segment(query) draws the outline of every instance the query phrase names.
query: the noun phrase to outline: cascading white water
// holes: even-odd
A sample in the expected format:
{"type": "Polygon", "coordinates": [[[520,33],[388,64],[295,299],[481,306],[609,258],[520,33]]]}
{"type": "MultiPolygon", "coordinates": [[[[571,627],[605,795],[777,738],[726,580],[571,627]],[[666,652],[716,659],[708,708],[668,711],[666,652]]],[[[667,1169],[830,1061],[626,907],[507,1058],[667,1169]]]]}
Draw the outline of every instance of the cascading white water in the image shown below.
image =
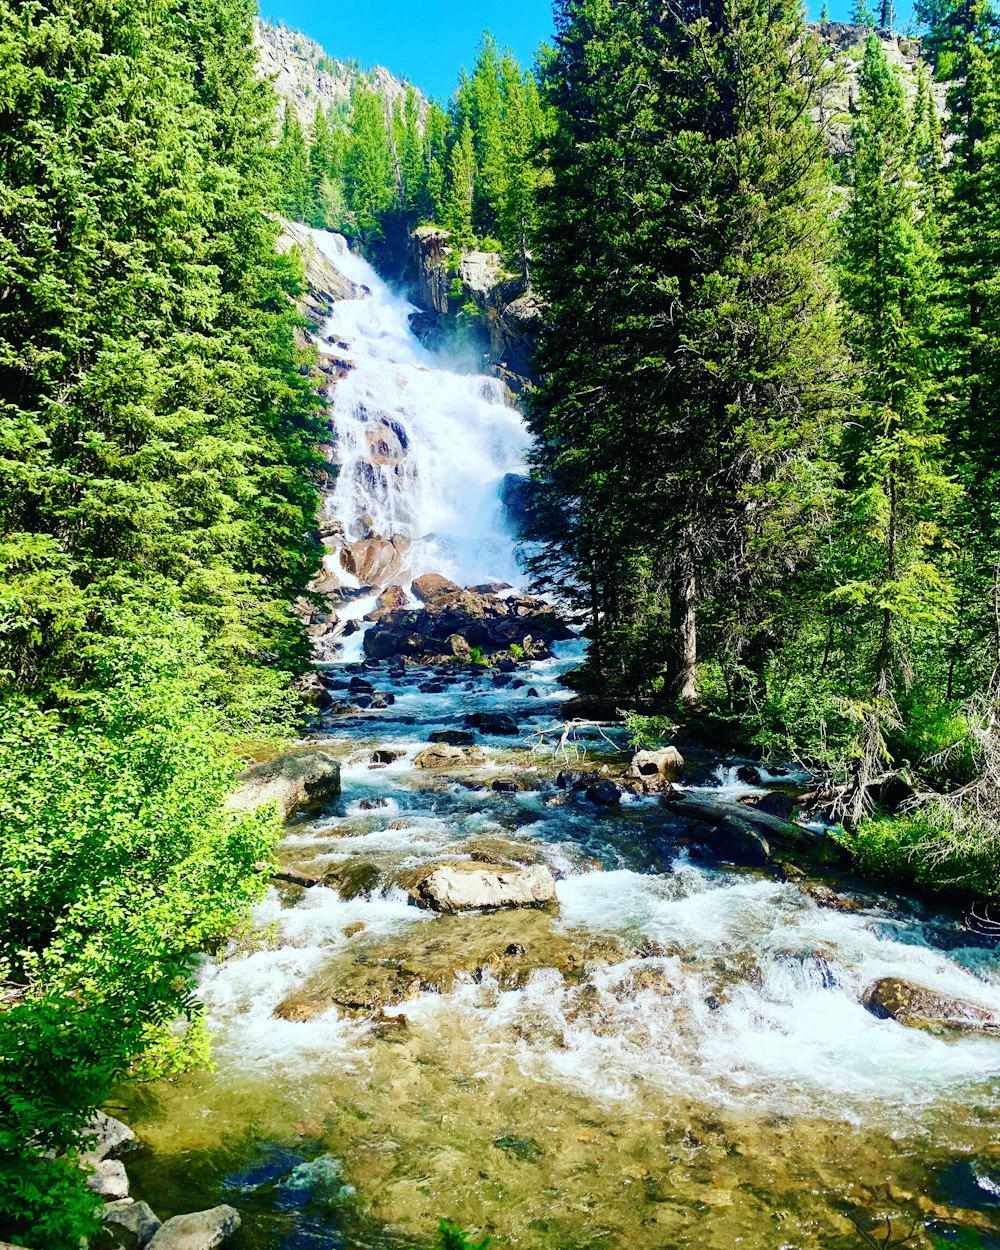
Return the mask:
{"type": "Polygon", "coordinates": [[[329,518],[342,522],[347,543],[376,535],[384,539],[402,539],[406,547],[401,580],[427,572],[439,572],[464,584],[487,580],[518,581],[514,542],[504,524],[498,489],[506,473],[522,471],[529,437],[519,414],[505,404],[503,384],[492,378],[455,372],[417,340],[408,321],[415,308],[393,292],[366,261],[350,252],[341,236],[314,230],[315,245],[337,270],[368,292],[360,299],[338,302],[323,332],[327,341],[352,367],[336,388],[331,413],[338,443],[339,479],[325,509],[329,518]]]}

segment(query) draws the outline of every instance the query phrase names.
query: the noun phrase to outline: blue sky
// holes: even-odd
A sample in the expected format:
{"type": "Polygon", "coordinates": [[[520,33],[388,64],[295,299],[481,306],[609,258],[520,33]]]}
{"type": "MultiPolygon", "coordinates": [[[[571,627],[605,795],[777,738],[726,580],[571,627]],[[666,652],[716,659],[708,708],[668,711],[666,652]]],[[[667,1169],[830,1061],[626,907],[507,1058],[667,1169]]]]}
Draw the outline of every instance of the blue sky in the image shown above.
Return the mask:
{"type": "MultiPolygon", "coordinates": [[[[305,0],[260,0],[262,13],[312,37],[337,59],[358,59],[366,69],[377,62],[412,82],[433,96],[447,99],[453,91],[461,65],[472,68],[481,31],[490,29],[502,45],[511,47],[523,64],[529,64],[538,45],[552,34],[551,0],[483,0],[471,4],[466,0],[441,0],[415,5],[412,0],[349,0],[348,4],[305,0]]],[[[828,0],[832,19],[845,20],[852,6],[852,0],[828,0]]],[[[907,0],[898,0],[901,26],[910,7],[907,0]]],[[[809,0],[816,17],[823,0],[809,0]]]]}

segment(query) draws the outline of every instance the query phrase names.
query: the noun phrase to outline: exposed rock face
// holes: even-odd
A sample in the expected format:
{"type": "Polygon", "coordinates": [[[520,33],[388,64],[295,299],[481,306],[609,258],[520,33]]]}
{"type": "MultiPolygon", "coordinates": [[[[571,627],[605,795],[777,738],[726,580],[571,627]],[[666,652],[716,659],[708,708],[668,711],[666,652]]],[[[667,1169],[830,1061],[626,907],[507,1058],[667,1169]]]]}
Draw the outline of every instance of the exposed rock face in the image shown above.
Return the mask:
{"type": "Polygon", "coordinates": [[[214,1250],[240,1227],[241,1221],[238,1212],[230,1206],[222,1205],[207,1211],[175,1217],[162,1225],[149,1243],[150,1250],[214,1250]]]}
{"type": "Polygon", "coordinates": [[[728,863],[751,868],[763,867],[770,863],[772,855],[770,844],[764,836],[745,821],[733,818],[723,821],[715,826],[703,825],[698,827],[701,832],[700,840],[720,859],[728,863]]]}
{"type": "Polygon", "coordinates": [[[300,302],[300,309],[314,327],[318,328],[329,316],[335,303],[341,300],[359,298],[362,292],[355,284],[341,274],[316,247],[313,237],[304,225],[282,218],[282,233],[276,246],[280,254],[285,254],[294,248],[298,250],[305,268],[306,290],[300,302]]]}
{"type": "Polygon", "coordinates": [[[462,587],[438,574],[428,574],[415,579],[412,587],[414,595],[423,603],[431,608],[440,608],[464,594],[462,587]]]}
{"type": "Polygon", "coordinates": [[[883,978],[868,988],[862,999],[863,1005],[875,1016],[936,1034],[965,1033],[981,1033],[995,1035],[1000,1032],[1000,1019],[987,1007],[894,978],[883,978]]]}
{"type": "Polygon", "coordinates": [[[500,867],[486,867],[475,864],[453,864],[433,868],[410,893],[418,903],[437,911],[445,912],[543,905],[555,901],[555,882],[550,870],[543,865],[500,867]]]}
{"type": "Polygon", "coordinates": [[[239,790],[229,799],[229,807],[247,812],[263,804],[275,803],[285,820],[298,811],[317,807],[341,793],[340,763],[326,751],[304,750],[283,755],[273,760],[250,767],[241,775],[239,790]]]}
{"type": "Polygon", "coordinates": [[[427,343],[438,344],[446,337],[447,322],[463,304],[471,301],[478,310],[484,333],[482,346],[486,362],[512,395],[517,396],[535,379],[534,353],[540,324],[540,304],[524,280],[505,273],[501,258],[493,253],[473,252],[462,255],[458,269],[458,293],[453,293],[454,278],[450,268],[451,254],[448,233],[435,227],[425,226],[417,230],[411,238],[410,257],[416,274],[419,299],[426,311],[412,320],[413,328],[427,343]]]}
{"type": "MultiPolygon", "coordinates": [[[[320,45],[307,37],[284,26],[257,20],[254,39],[258,49],[258,65],[261,76],[274,78],[277,93],[294,112],[306,131],[312,125],[319,104],[328,109],[332,104],[349,104],[353,89],[362,76],[360,67],[339,62],[328,56],[320,45]]],[[[392,76],[386,69],[377,66],[370,73],[371,84],[391,108],[406,93],[406,85],[392,76]]],[[[426,109],[426,101],[420,96],[421,109],[426,109]]]]}
{"type": "Polygon", "coordinates": [[[372,586],[385,585],[400,572],[403,559],[410,546],[408,539],[399,536],[389,539],[374,535],[369,538],[346,545],[340,551],[340,561],[343,569],[357,578],[363,585],[372,586]]]}

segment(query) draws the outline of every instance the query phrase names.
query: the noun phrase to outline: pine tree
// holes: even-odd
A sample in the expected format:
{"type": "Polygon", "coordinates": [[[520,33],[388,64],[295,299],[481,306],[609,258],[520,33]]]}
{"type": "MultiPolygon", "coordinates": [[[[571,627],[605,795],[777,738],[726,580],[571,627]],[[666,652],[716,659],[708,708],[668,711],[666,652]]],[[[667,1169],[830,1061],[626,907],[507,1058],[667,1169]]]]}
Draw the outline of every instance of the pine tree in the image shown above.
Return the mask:
{"type": "Polygon", "coordinates": [[[849,311],[848,338],[862,370],[861,408],[847,427],[844,444],[852,576],[838,588],[833,602],[850,605],[858,620],[854,643],[859,657],[867,657],[871,686],[856,708],[862,732],[849,815],[856,824],[864,810],[869,787],[890,761],[887,732],[900,724],[898,698],[911,657],[907,650],[914,638],[939,632],[951,620],[952,596],[945,571],[935,557],[941,548],[943,518],[955,492],[944,470],[944,440],[928,407],[934,390],[933,345],[937,312],[938,263],[933,246],[934,231],[921,202],[916,145],[901,82],[888,63],[878,36],[870,35],[860,73],[860,109],[853,132],[851,201],[843,220],[842,288],[849,311]]]}
{"type": "Polygon", "coordinates": [[[987,683],[1000,665],[1000,475],[1000,304],[995,278],[1000,266],[1000,37],[997,14],[986,0],[941,0],[923,7],[920,16],[930,24],[926,44],[938,77],[948,82],[949,129],[956,136],[940,178],[942,257],[945,275],[945,312],[939,344],[948,368],[946,413],[953,468],[964,488],[964,500],[955,517],[954,538],[964,557],[960,571],[961,600],[953,643],[951,689],[967,694],[987,683]]]}
{"type": "Polygon", "coordinates": [[[354,219],[356,233],[362,242],[369,245],[381,239],[383,232],[382,216],[394,203],[396,192],[396,181],[385,113],[385,106],[380,96],[363,82],[359,82],[352,95],[352,113],[345,162],[346,199],[354,219]]]}
{"type": "Polygon", "coordinates": [[[472,248],[476,241],[473,225],[473,208],[476,174],[476,163],[471,122],[467,120],[450,156],[446,200],[444,207],[445,225],[449,232],[452,248],[460,250],[472,248]]]}
{"type": "Polygon", "coordinates": [[[840,350],[830,279],[829,184],[823,141],[807,119],[824,59],[791,0],[765,12],[744,0],[685,6],[605,6],[597,0],[566,0],[558,9],[558,51],[546,73],[546,90],[555,110],[551,190],[544,198],[539,273],[551,311],[542,362],[547,375],[532,422],[538,436],[537,467],[549,497],[561,503],[567,547],[550,555],[549,568],[562,581],[567,560],[580,572],[579,594],[591,602],[596,659],[606,682],[663,679],[686,701],[696,697],[697,637],[743,683],[771,648],[785,580],[813,548],[823,475],[811,462],[824,444],[840,350]]]}
{"type": "Polygon", "coordinates": [[[276,152],[276,161],[281,192],[281,210],[294,221],[305,222],[310,218],[312,209],[312,185],[309,154],[305,136],[300,123],[292,109],[286,105],[283,117],[280,137],[276,152]]]}

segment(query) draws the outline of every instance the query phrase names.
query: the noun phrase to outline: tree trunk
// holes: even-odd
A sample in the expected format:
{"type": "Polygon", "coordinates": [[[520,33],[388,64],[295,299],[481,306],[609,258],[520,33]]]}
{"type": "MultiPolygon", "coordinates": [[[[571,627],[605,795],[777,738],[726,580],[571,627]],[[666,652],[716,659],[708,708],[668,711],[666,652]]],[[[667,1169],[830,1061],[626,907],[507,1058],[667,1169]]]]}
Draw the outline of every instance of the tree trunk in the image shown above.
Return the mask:
{"type": "Polygon", "coordinates": [[[683,535],[674,557],[674,577],[673,609],[675,618],[676,660],[674,679],[674,694],[682,702],[689,705],[697,702],[697,584],[696,571],[689,530],[683,535]]]}

